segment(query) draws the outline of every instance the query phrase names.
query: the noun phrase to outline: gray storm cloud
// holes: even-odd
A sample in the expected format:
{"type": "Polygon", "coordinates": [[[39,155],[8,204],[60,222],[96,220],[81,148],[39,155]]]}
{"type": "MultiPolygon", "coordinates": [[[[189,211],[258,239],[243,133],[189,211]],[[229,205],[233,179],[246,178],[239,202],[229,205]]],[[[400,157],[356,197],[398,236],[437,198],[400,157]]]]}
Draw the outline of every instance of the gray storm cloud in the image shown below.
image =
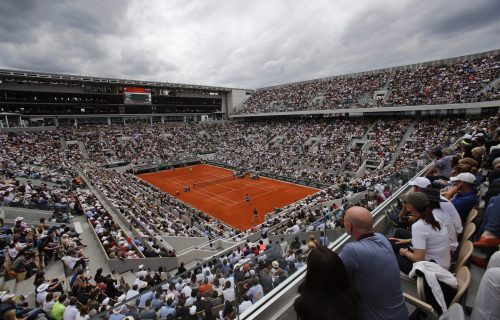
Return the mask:
{"type": "Polygon", "coordinates": [[[307,1],[303,0],[253,1],[234,0],[180,1],[99,0],[83,1],[16,0],[0,2],[0,67],[101,76],[256,88],[264,86],[374,69],[498,49],[500,42],[500,0],[389,1],[307,1]]]}

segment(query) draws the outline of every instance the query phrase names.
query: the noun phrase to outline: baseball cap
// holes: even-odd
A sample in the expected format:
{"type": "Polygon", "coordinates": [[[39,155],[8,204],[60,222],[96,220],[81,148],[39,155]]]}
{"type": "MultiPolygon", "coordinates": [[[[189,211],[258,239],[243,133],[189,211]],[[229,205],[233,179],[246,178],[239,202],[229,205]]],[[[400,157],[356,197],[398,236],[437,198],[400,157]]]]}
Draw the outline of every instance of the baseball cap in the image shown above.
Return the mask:
{"type": "Polygon", "coordinates": [[[414,186],[416,186],[420,188],[426,188],[431,185],[431,181],[428,179],[424,177],[417,177],[409,182],[409,185],[414,186]]]}
{"type": "Polygon", "coordinates": [[[472,174],[468,172],[464,172],[466,173],[461,173],[454,177],[452,177],[451,176],[450,181],[462,181],[470,184],[474,184],[476,180],[476,177],[472,174]]]}

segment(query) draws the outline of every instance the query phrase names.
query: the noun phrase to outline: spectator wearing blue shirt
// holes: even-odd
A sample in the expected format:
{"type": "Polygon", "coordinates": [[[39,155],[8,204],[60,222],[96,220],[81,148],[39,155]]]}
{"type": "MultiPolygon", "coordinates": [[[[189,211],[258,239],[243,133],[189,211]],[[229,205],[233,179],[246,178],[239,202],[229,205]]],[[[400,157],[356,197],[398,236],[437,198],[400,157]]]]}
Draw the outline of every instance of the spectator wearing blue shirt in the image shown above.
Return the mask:
{"type": "Polygon", "coordinates": [[[461,173],[454,177],[451,177],[449,180],[453,182],[453,186],[446,192],[445,197],[451,200],[452,204],[454,205],[460,216],[464,226],[468,215],[473,208],[477,206],[479,202],[479,198],[475,189],[475,185],[476,177],[472,173],[466,172],[465,173],[461,173]]]}
{"type": "Polygon", "coordinates": [[[479,233],[480,237],[479,241],[474,242],[474,246],[479,247],[498,247],[500,244],[500,196],[496,196],[490,200],[490,205],[486,208],[482,223],[479,229],[479,233]]]}
{"type": "Polygon", "coordinates": [[[146,306],[146,302],[153,299],[154,295],[153,291],[150,290],[141,295],[139,303],[138,307],[139,306],[141,308],[145,308],[146,306]]]}
{"type": "Polygon", "coordinates": [[[173,314],[171,315],[175,316],[175,308],[172,307],[172,300],[169,296],[166,302],[166,305],[163,305],[159,310],[157,314],[159,319],[163,320],[167,319],[168,315],[173,314]]]}
{"type": "Polygon", "coordinates": [[[361,297],[362,318],[366,320],[385,319],[408,320],[408,312],[402,291],[400,280],[400,272],[397,260],[390,243],[383,235],[373,232],[373,219],[371,213],[365,208],[356,206],[347,210],[344,217],[346,232],[356,240],[349,243],[343,248],[339,255],[352,279],[361,297]]]}
{"type": "Polygon", "coordinates": [[[129,311],[124,308],[124,304],[116,309],[114,309],[112,314],[110,315],[109,320],[123,320],[126,316],[123,312],[129,311]]]}
{"type": "Polygon", "coordinates": [[[154,310],[157,311],[164,305],[164,301],[161,297],[162,292],[160,291],[156,291],[154,295],[154,297],[151,302],[151,305],[154,310]]]}

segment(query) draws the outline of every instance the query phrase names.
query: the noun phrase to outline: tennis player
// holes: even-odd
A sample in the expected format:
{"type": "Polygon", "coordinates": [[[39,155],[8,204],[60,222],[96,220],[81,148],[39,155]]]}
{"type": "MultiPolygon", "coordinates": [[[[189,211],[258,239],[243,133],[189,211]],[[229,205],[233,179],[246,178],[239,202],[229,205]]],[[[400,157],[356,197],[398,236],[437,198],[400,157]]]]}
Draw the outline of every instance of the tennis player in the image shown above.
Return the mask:
{"type": "Polygon", "coordinates": [[[246,194],[245,197],[246,206],[249,206],[250,201],[250,197],[249,194],[246,194]]]}
{"type": "Polygon", "coordinates": [[[260,221],[260,216],[259,218],[258,212],[256,208],[254,208],[253,211],[252,223],[256,221],[254,220],[260,221]]]}

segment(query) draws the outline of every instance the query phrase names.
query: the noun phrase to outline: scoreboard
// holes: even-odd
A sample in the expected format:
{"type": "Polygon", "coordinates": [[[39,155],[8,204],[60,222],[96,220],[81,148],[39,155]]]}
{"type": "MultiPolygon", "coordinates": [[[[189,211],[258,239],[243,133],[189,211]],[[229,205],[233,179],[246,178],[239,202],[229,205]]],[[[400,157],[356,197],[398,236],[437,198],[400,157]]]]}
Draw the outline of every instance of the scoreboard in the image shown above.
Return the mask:
{"type": "Polygon", "coordinates": [[[123,91],[124,93],[124,103],[127,104],[150,104],[152,103],[151,94],[151,89],[140,88],[136,87],[125,87],[123,91]]]}

